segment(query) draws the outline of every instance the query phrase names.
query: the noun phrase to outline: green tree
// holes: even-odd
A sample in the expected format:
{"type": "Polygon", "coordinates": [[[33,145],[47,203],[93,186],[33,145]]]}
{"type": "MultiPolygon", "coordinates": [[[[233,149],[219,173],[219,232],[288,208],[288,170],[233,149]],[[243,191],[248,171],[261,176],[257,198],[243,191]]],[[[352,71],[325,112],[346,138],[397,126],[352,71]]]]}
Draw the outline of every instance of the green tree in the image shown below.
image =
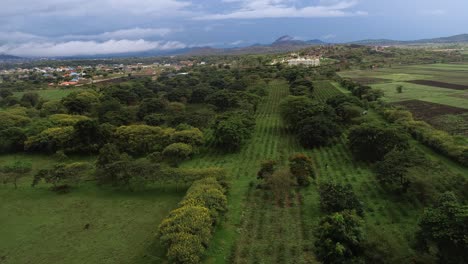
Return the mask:
{"type": "Polygon", "coordinates": [[[189,145],[184,143],[173,143],[165,148],[162,153],[163,157],[172,165],[174,166],[178,166],[181,162],[188,159],[192,156],[193,152],[193,148],[189,145]]]}
{"type": "Polygon", "coordinates": [[[350,130],[348,138],[350,148],[356,158],[362,160],[374,162],[383,159],[385,155],[394,149],[404,149],[408,148],[409,136],[403,131],[395,127],[387,127],[381,124],[369,123],[365,123],[359,126],[355,126],[350,130]]]}
{"type": "Polygon", "coordinates": [[[333,117],[327,116],[323,114],[319,114],[321,115],[312,116],[305,119],[300,122],[297,130],[297,134],[299,141],[301,145],[307,148],[311,148],[325,145],[329,144],[332,139],[341,135],[342,130],[340,126],[335,122],[333,117]]]}
{"type": "Polygon", "coordinates": [[[416,165],[416,161],[420,158],[418,154],[414,151],[406,150],[394,149],[386,154],[383,160],[378,162],[375,167],[377,174],[377,178],[381,184],[389,186],[397,186],[401,191],[406,192],[410,185],[410,181],[407,176],[408,170],[410,167],[416,165]]]}
{"type": "Polygon", "coordinates": [[[10,165],[6,165],[1,168],[0,173],[0,177],[3,184],[12,183],[17,190],[17,185],[18,181],[21,177],[25,177],[28,173],[32,171],[32,164],[28,162],[20,161],[16,161],[10,165]]]}
{"type": "Polygon", "coordinates": [[[453,193],[447,192],[442,195],[433,207],[426,209],[419,223],[419,229],[417,233],[418,246],[424,251],[429,252],[435,252],[438,258],[440,263],[457,264],[468,263],[468,206],[460,204],[453,193]]]}
{"type": "Polygon", "coordinates": [[[249,139],[255,126],[255,121],[250,115],[250,117],[243,113],[228,113],[217,117],[212,128],[213,128],[213,132],[214,140],[218,147],[225,149],[223,150],[231,151],[238,150],[247,139],[249,139]]]}
{"type": "Polygon", "coordinates": [[[271,160],[266,160],[261,163],[261,168],[258,172],[257,175],[257,179],[265,180],[266,179],[269,177],[276,171],[277,161],[271,160]]]}
{"type": "Polygon", "coordinates": [[[342,212],[326,216],[322,218],[315,234],[316,239],[315,246],[315,252],[319,260],[324,264],[353,263],[358,263],[363,252],[362,242],[363,242],[362,220],[353,212],[349,211],[344,211],[342,212]]]}
{"type": "Polygon", "coordinates": [[[86,163],[78,162],[67,164],[62,163],[56,165],[51,169],[43,169],[38,172],[34,177],[32,185],[33,187],[37,185],[42,181],[49,184],[52,184],[52,190],[59,193],[64,193],[69,192],[70,188],[78,186],[82,179],[90,173],[91,168],[90,164],[86,163]]]}
{"type": "Polygon", "coordinates": [[[40,98],[39,94],[35,92],[27,92],[23,94],[20,100],[21,104],[22,105],[26,107],[35,107],[39,104],[40,98]]]}
{"type": "Polygon", "coordinates": [[[315,178],[315,173],[314,171],[312,159],[304,154],[295,154],[289,158],[289,168],[291,172],[296,178],[297,182],[299,186],[306,186],[310,185],[310,180],[311,178],[315,178]]]}
{"type": "Polygon", "coordinates": [[[357,214],[362,216],[364,212],[362,204],[358,199],[353,190],[350,184],[345,185],[337,183],[328,182],[320,185],[319,189],[320,199],[320,207],[323,212],[328,213],[334,213],[341,212],[345,210],[355,210],[357,214]]]}

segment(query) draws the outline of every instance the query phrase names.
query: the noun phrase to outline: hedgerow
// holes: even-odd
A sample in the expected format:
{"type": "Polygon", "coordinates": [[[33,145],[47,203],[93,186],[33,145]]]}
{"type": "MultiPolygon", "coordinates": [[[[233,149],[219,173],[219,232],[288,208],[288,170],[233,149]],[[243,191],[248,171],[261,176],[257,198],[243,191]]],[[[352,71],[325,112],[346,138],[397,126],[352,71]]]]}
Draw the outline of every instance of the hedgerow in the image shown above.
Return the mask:
{"type": "Polygon", "coordinates": [[[220,216],[226,212],[227,208],[226,188],[219,182],[225,176],[217,178],[215,177],[208,177],[195,181],[189,189],[185,197],[180,203],[178,208],[172,211],[159,227],[159,234],[162,244],[167,248],[167,257],[171,263],[196,264],[201,262],[203,255],[209,244],[215,226],[218,221],[220,216]]]}

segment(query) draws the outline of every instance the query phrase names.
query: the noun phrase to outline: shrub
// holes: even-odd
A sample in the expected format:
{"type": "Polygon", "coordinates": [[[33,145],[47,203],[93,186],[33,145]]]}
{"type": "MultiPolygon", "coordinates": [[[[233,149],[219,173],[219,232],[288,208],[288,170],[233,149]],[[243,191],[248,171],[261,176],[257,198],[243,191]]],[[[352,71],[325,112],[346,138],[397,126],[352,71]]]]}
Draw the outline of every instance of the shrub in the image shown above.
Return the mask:
{"type": "Polygon", "coordinates": [[[162,153],[163,156],[171,165],[176,166],[183,161],[189,159],[193,153],[193,149],[190,145],[183,143],[173,143],[165,148],[162,153]]]}

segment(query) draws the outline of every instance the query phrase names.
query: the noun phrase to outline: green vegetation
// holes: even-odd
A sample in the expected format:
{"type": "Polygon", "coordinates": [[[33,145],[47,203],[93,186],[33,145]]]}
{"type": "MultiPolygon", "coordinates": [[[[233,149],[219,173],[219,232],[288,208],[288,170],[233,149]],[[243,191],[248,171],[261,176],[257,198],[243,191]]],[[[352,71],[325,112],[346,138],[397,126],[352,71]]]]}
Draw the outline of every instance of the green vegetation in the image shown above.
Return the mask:
{"type": "MultiPolygon", "coordinates": [[[[0,216],[0,262],[11,263],[230,263],[466,263],[466,218],[468,149],[464,138],[439,131],[418,119],[419,115],[389,103],[389,97],[418,96],[414,86],[429,87],[438,93],[458,92],[464,84],[455,82],[452,90],[442,81],[421,84],[428,72],[449,75],[465,71],[465,64],[420,65],[383,69],[377,67],[400,62],[431,62],[435,60],[458,59],[458,53],[445,57],[439,53],[430,58],[430,51],[389,49],[382,53],[365,46],[316,47],[331,58],[330,63],[318,68],[266,65],[273,55],[224,58],[211,58],[215,65],[195,66],[161,74],[157,79],[141,78],[103,85],[98,89],[81,89],[60,97],[45,97],[36,89],[25,90],[21,96],[13,95],[17,88],[0,89],[0,181],[0,216]],[[371,68],[377,77],[362,83],[368,71],[339,72],[353,79],[343,79],[336,72],[351,68],[371,68]],[[410,69],[405,75],[398,73],[403,69],[410,69]]],[[[423,103],[434,113],[441,106],[417,100],[401,103],[409,107],[423,103]]],[[[463,119],[464,109],[447,106],[443,115],[452,115],[463,119]]]]}

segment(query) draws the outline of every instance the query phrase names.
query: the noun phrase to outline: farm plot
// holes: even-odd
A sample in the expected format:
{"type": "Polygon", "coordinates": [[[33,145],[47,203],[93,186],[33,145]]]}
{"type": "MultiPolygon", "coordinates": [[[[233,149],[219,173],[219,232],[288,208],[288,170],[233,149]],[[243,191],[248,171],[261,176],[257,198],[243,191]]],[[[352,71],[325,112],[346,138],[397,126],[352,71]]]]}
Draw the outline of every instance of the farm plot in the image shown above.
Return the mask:
{"type": "MultiPolygon", "coordinates": [[[[38,93],[41,98],[45,100],[59,100],[73,92],[78,92],[82,90],[74,88],[70,88],[66,89],[54,89],[34,90],[30,91],[38,93]]],[[[23,92],[18,92],[14,93],[14,96],[19,98],[25,93],[23,92]]]]}
{"type": "Polygon", "coordinates": [[[413,81],[408,81],[408,83],[412,83],[416,84],[429,86],[436,87],[451,89],[458,90],[468,90],[468,85],[462,85],[450,83],[441,82],[437,81],[425,80],[411,80],[413,81]]]}
{"type": "Polygon", "coordinates": [[[330,98],[335,96],[338,95],[343,94],[329,81],[317,81],[313,83],[314,85],[314,90],[313,95],[316,99],[321,101],[325,101],[330,98]]]}
{"type": "MultiPolygon", "coordinates": [[[[288,85],[282,82],[271,82],[269,96],[263,100],[256,117],[257,125],[253,137],[246,147],[242,149],[240,153],[225,155],[219,152],[206,153],[183,165],[190,167],[203,167],[218,166],[226,168],[231,174],[232,186],[228,199],[229,203],[229,210],[225,220],[220,225],[210,246],[206,263],[316,263],[313,250],[314,238],[314,231],[322,214],[319,209],[318,182],[333,181],[351,184],[366,208],[365,227],[369,234],[386,238],[392,241],[392,248],[403,258],[409,257],[413,254],[407,234],[413,234],[422,206],[417,202],[396,202],[390,198],[377,182],[369,164],[356,162],[346,145],[346,136],[341,137],[335,145],[309,150],[302,148],[291,134],[286,133],[279,115],[278,103],[288,95],[288,85]],[[271,159],[279,161],[281,165],[286,165],[288,157],[295,153],[306,153],[314,159],[317,175],[316,183],[306,188],[292,191],[286,206],[278,206],[271,198],[269,193],[255,188],[256,174],[263,160],[271,159]]],[[[326,100],[328,89],[317,85],[314,93],[321,94],[321,100],[326,100]]]]}

